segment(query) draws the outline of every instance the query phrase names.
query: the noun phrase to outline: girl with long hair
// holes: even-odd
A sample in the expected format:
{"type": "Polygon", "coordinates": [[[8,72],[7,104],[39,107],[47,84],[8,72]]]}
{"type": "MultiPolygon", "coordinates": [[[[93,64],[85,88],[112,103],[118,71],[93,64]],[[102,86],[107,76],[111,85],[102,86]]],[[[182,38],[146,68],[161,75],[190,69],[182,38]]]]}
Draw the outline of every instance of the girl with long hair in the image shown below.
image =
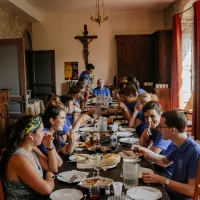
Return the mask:
{"type": "Polygon", "coordinates": [[[55,151],[52,147],[52,136],[45,136],[44,132],[44,128],[41,117],[34,117],[30,115],[21,117],[18,122],[14,125],[7,146],[2,159],[2,168],[1,173],[3,185],[5,190],[4,193],[7,200],[11,200],[15,199],[26,200],[39,199],[43,198],[42,195],[49,195],[53,191],[54,187],[54,182],[52,170],[55,174],[58,170],[58,164],[55,155],[55,151]],[[36,146],[40,145],[42,142],[47,148],[47,153],[48,157],[44,156],[36,146]],[[47,172],[44,180],[43,178],[43,170],[47,172]]]}

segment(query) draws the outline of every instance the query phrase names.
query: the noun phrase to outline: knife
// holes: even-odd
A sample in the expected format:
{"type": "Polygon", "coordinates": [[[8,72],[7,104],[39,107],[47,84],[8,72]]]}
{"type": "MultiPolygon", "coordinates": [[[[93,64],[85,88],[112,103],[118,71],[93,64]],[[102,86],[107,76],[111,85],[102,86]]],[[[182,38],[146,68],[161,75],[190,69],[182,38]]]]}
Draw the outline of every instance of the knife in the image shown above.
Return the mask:
{"type": "Polygon", "coordinates": [[[73,181],[78,177],[74,174],[70,179],[68,182],[69,183],[73,183],[73,181]]]}

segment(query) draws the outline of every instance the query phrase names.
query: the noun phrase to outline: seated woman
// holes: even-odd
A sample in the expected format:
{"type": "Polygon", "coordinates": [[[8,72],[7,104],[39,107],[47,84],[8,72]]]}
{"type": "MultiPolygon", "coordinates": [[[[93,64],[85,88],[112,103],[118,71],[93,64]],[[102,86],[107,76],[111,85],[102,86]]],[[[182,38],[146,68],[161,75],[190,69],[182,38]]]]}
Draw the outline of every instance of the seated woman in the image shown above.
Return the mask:
{"type": "MultiPolygon", "coordinates": [[[[54,137],[55,138],[53,142],[55,149],[56,147],[57,152],[61,152],[64,154],[71,154],[73,151],[74,150],[77,138],[78,137],[77,132],[80,125],[82,123],[86,121],[90,120],[90,117],[85,115],[80,119],[77,121],[77,125],[76,128],[72,128],[68,136],[68,143],[64,143],[66,142],[61,138],[60,133],[65,125],[66,121],[66,112],[64,108],[59,106],[55,106],[51,105],[52,106],[47,107],[42,117],[43,122],[44,124],[45,130],[51,133],[54,137]]],[[[46,149],[44,145],[40,145],[40,148],[44,154],[46,151],[46,149]]]]}
{"type": "Polygon", "coordinates": [[[128,120],[132,119],[131,118],[131,116],[134,111],[134,109],[137,97],[137,91],[135,87],[134,86],[129,88],[124,88],[121,92],[120,96],[123,101],[119,103],[119,107],[123,109],[124,111],[124,117],[128,120]]]}
{"type": "Polygon", "coordinates": [[[6,199],[9,200],[17,199],[24,200],[41,199],[43,195],[49,195],[53,191],[54,187],[54,180],[52,171],[57,173],[58,169],[58,165],[55,154],[55,151],[52,147],[52,136],[45,136],[43,131],[44,127],[42,121],[40,117],[32,118],[34,117],[29,115],[23,117],[15,124],[6,148],[6,151],[3,156],[2,161],[2,179],[5,191],[4,192],[6,199]],[[42,154],[36,146],[40,145],[41,141],[47,148],[47,152],[48,158],[42,154]],[[47,172],[44,180],[43,178],[43,170],[47,172]]]}
{"type": "Polygon", "coordinates": [[[149,127],[145,126],[145,117],[143,112],[142,111],[143,106],[150,101],[157,101],[157,96],[155,95],[151,95],[145,92],[140,94],[137,97],[136,105],[134,109],[134,111],[131,118],[129,122],[129,127],[134,128],[136,128],[136,133],[137,131],[138,136],[142,136],[141,135],[146,127],[147,128],[149,127]]]}

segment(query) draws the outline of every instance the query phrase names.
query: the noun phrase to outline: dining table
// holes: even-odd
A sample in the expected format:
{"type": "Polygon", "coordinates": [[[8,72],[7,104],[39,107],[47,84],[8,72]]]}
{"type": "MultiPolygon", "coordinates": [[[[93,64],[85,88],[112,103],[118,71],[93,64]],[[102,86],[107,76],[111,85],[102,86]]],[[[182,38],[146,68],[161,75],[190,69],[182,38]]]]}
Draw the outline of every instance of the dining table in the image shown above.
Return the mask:
{"type": "MultiPolygon", "coordinates": [[[[115,168],[109,169],[105,170],[107,171],[100,170],[100,176],[112,179],[115,182],[123,182],[123,178],[119,175],[122,173],[122,162],[123,164],[122,158],[120,162],[115,168]]],[[[68,162],[69,160],[69,156],[64,156],[63,159],[63,164],[59,169],[59,173],[67,171],[76,170],[87,172],[89,173],[88,178],[93,177],[93,175],[94,169],[77,169],[76,164],[78,163],[72,162],[68,162]]],[[[56,177],[55,179],[55,187],[54,191],[56,190],[68,188],[80,190],[83,194],[83,195],[87,195],[86,200],[90,200],[89,194],[89,190],[81,187],[76,183],[72,183],[70,184],[65,182],[59,181],[56,177]]],[[[161,191],[162,193],[162,197],[158,200],[170,200],[167,193],[166,188],[161,184],[152,184],[148,185],[144,183],[142,179],[138,179],[138,186],[147,186],[155,188],[161,191]]],[[[156,171],[153,165],[150,161],[146,161],[145,159],[141,158],[141,161],[137,163],[142,167],[152,169],[156,174],[156,171]]],[[[110,195],[105,194],[105,189],[100,189],[100,195],[99,200],[107,200],[110,196],[114,196],[113,190],[111,185],[111,191],[110,195]]],[[[122,191],[125,195],[127,190],[126,190],[124,186],[123,187],[122,191]]],[[[81,153],[92,153],[85,150],[81,153]]],[[[127,150],[127,147],[123,148],[123,145],[122,148],[127,150]]],[[[47,199],[50,200],[49,196],[47,199]]]]}

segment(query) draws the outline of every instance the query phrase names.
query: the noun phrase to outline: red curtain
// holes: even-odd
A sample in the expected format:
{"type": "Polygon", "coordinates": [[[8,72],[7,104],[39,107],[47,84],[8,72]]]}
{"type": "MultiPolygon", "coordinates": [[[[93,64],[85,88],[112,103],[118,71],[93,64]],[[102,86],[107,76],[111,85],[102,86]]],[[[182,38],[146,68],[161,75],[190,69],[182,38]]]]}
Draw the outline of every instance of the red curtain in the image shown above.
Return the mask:
{"type": "Polygon", "coordinates": [[[181,108],[181,95],[182,77],[181,79],[182,73],[182,40],[181,21],[180,16],[179,14],[175,14],[173,18],[173,32],[172,51],[172,70],[171,89],[171,105],[172,109],[177,108],[181,108]]]}
{"type": "Polygon", "coordinates": [[[195,71],[194,76],[195,80],[194,81],[194,88],[193,107],[193,123],[192,121],[193,127],[193,135],[196,137],[194,138],[200,140],[200,1],[198,1],[193,4],[194,12],[194,73],[195,71]]]}

